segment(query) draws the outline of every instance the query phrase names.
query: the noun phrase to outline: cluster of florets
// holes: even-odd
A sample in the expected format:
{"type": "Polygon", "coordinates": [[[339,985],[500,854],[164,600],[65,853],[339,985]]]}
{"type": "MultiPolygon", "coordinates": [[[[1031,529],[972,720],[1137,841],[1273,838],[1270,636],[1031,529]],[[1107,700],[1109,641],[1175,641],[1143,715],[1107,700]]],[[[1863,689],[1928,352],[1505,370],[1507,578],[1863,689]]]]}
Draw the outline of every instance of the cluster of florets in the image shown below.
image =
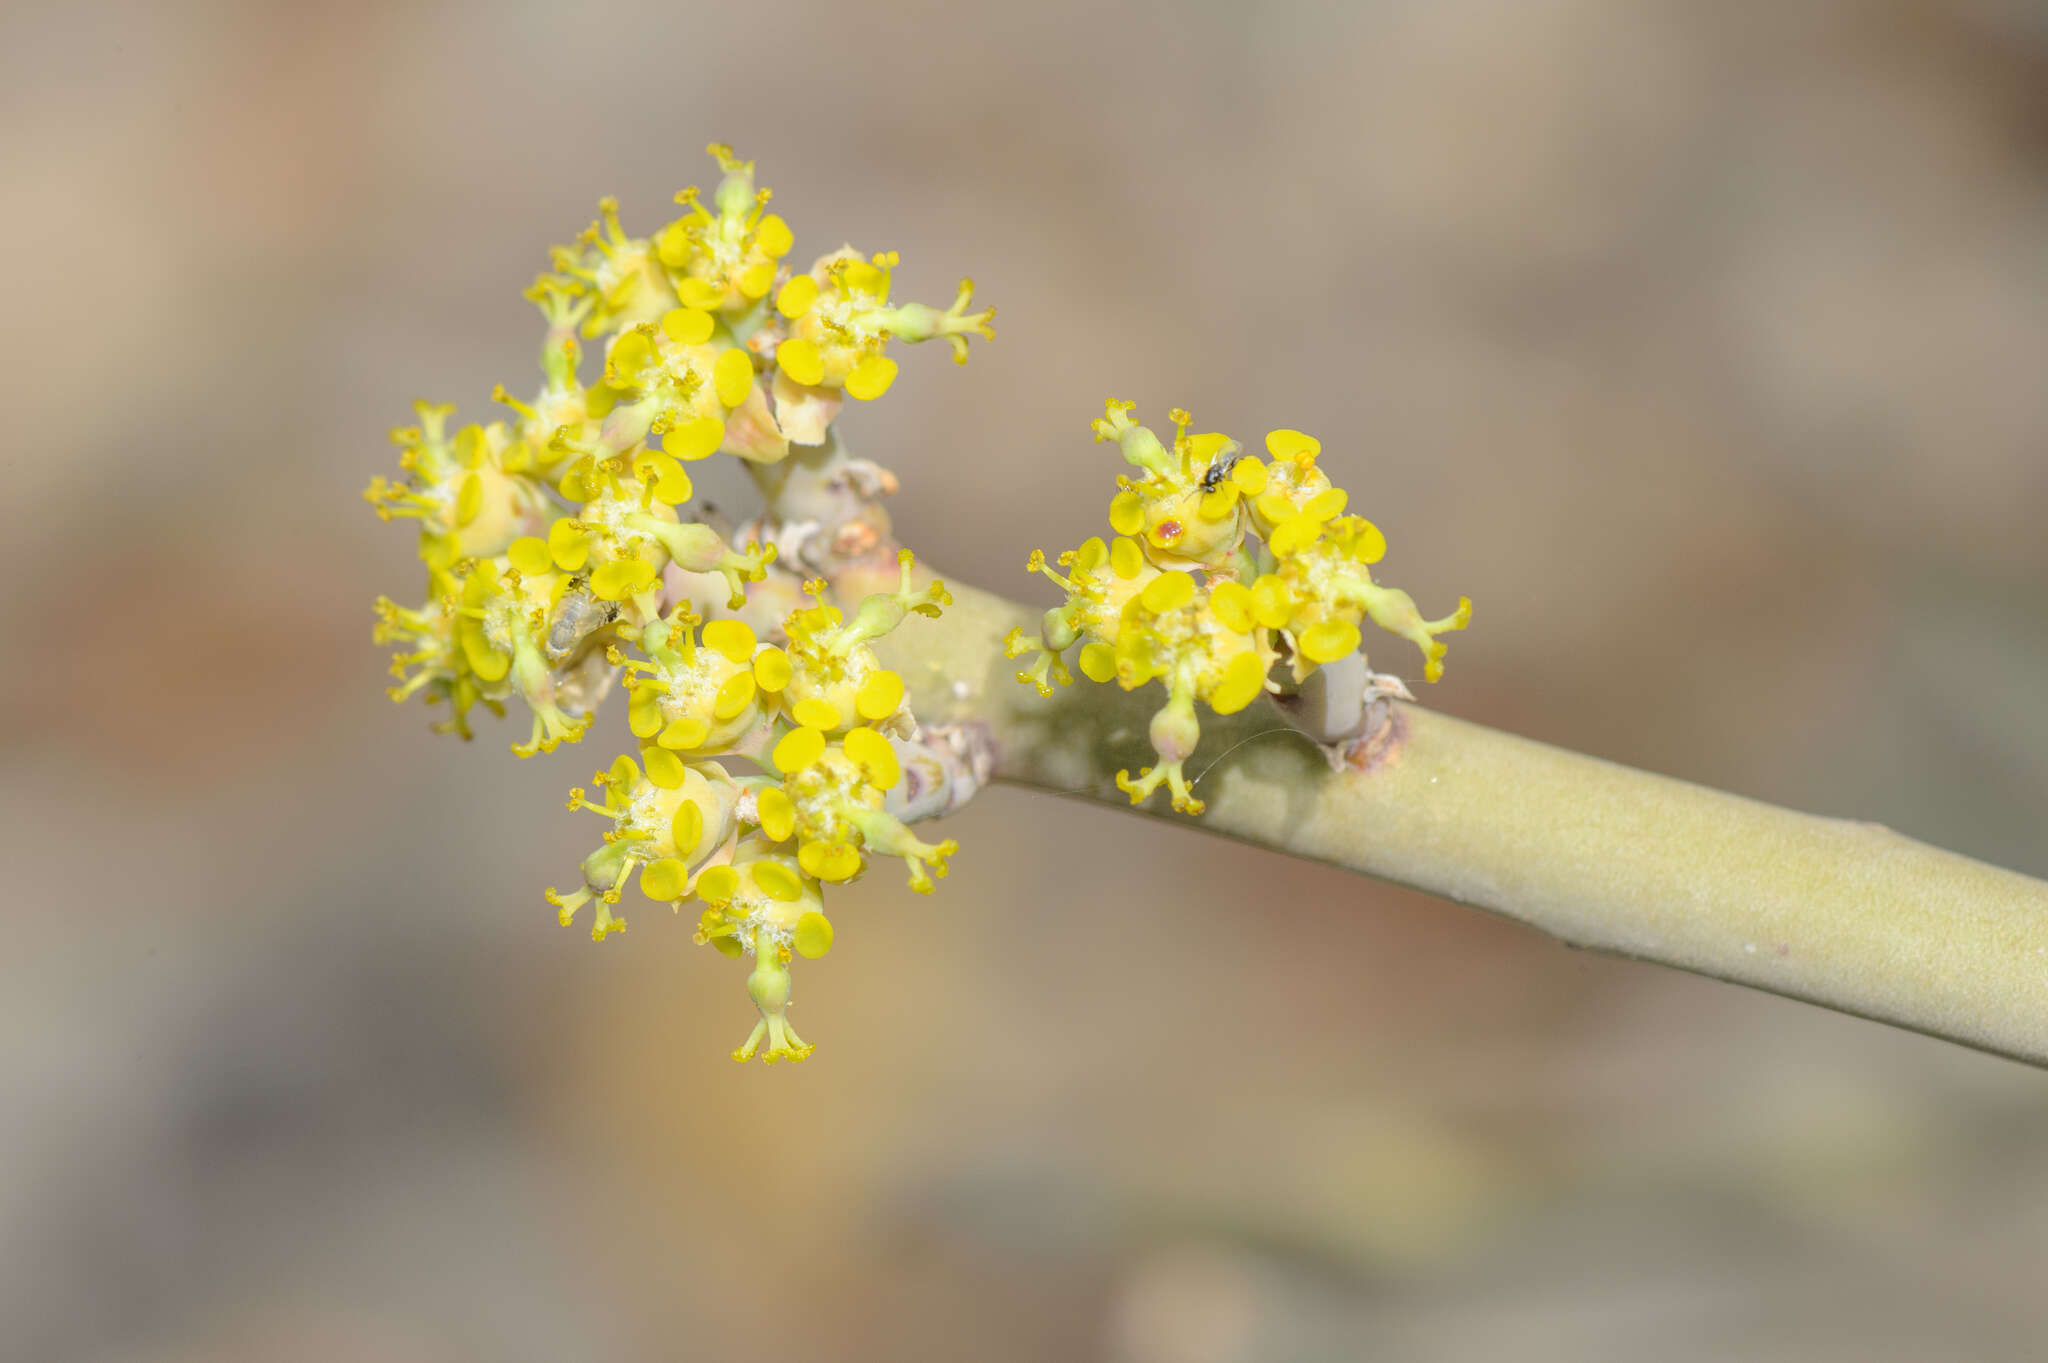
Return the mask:
{"type": "Polygon", "coordinates": [[[825,599],[823,582],[806,583],[816,603],[789,613],[781,625],[786,646],[763,642],[740,619],[701,620],[685,601],[643,627],[614,627],[646,656],[630,659],[614,643],[607,658],[627,672],[629,726],[640,742],[638,759],[624,755],[592,778],[603,799],[572,789],[568,807],[597,813],[611,823],[602,845],[583,860],[577,888],[545,893],[567,926],[586,903],[594,906],[593,941],[627,926],[613,909],[635,878],[643,896],[677,910],[692,897],[703,904],[695,940],[733,956],[752,952],[757,960],[749,985],[762,1019],[735,1057],[750,1059],[766,1041],[768,1060],[805,1058],[810,1052],[785,1018],[791,952],[814,958],[829,949],[834,931],[822,907],[822,885],[852,880],[874,855],[898,856],[909,864],[911,888],[928,894],[958,844],[920,841],[884,804],[903,777],[896,744],[918,735],[901,676],[880,666],[869,645],[912,613],[936,617],[949,597],[941,582],[913,590],[911,554],[902,551],[899,590],[869,596],[850,623],[825,599]],[[723,763],[737,757],[755,772],[735,776],[723,763]]]}
{"type": "Polygon", "coordinates": [[[1438,680],[1446,647],[1437,635],[1466,627],[1472,610],[1468,597],[1446,618],[1424,621],[1409,594],[1374,582],[1370,569],[1386,552],[1385,538],[1371,522],[1346,512],[1347,497],[1316,464],[1320,442],[1296,430],[1274,430],[1265,438],[1269,461],[1260,461],[1224,434],[1188,434],[1189,414],[1172,411],[1176,432],[1170,448],[1128,415],[1133,404],[1111,400],[1093,428],[1098,441],[1116,441],[1136,476],[1122,476],[1108,512],[1115,539],[1094,538],[1059,557],[1059,573],[1035,550],[1028,567],[1047,576],[1067,594],[1065,603],[1046,612],[1040,636],[1013,630],[1004,643],[1010,658],[1038,655],[1017,677],[1046,695],[1073,679],[1061,655],[1078,642],[1077,665],[1087,678],[1132,690],[1158,680],[1168,692],[1148,731],[1158,761],[1136,777],[1120,771],[1117,785],[1137,803],[1165,784],[1175,810],[1199,814],[1184,767],[1200,739],[1196,702],[1224,716],[1243,710],[1262,695],[1302,684],[1318,668],[1359,651],[1363,619],[1413,641],[1424,653],[1426,680],[1438,680]]]}
{"type": "Polygon", "coordinates": [[[547,322],[540,391],[527,401],[496,390],[510,417],[449,432],[450,408],[418,404],[419,424],[393,432],[403,476],[374,480],[365,495],[381,517],[417,519],[428,590],[417,608],[379,598],[377,640],[400,643],[391,695],[450,707],[438,729],[469,737],[476,706],[500,715],[515,695],[531,713],[531,730],[513,751],[526,757],[583,739],[605,694],[623,673],[639,757],[623,756],[595,778],[601,802],[577,790],[570,803],[611,819],[604,846],[584,861],[581,887],[550,896],[565,923],[592,901],[596,941],[625,926],[611,910],[634,874],[647,896],[676,906],[693,896],[705,904],[698,939],[758,961],[749,985],[762,1021],[736,1057],[801,1058],[809,1052],[786,1021],[789,953],[819,956],[832,941],[819,886],[856,877],[872,853],[905,857],[914,888],[928,891],[954,845],[922,843],[881,806],[902,773],[893,743],[917,735],[899,677],[881,668],[867,645],[913,612],[935,615],[948,598],[939,584],[913,592],[907,552],[900,591],[869,597],[850,624],[823,597],[786,617],[783,640],[763,642],[739,619],[700,619],[688,597],[705,574],[723,578],[729,610],[740,610],[777,556],[773,545],[739,544],[682,514],[694,491],[686,465],[720,452],[765,465],[824,442],[846,396],[879,398],[897,373],[887,343],[946,338],[964,363],[969,335],[990,336],[991,309],[970,313],[971,282],[947,310],[889,300],[893,252],[866,258],[844,247],[797,274],[782,265],[795,239],[744,161],[714,144],[724,175],[707,207],[693,188],[676,196],[687,212],[646,239],[627,236],[612,200],[527,292],[547,322]],[[586,385],[580,372],[581,341],[601,344],[602,375],[586,385]],[[735,776],[722,762],[748,760],[761,774],[735,776]]]}

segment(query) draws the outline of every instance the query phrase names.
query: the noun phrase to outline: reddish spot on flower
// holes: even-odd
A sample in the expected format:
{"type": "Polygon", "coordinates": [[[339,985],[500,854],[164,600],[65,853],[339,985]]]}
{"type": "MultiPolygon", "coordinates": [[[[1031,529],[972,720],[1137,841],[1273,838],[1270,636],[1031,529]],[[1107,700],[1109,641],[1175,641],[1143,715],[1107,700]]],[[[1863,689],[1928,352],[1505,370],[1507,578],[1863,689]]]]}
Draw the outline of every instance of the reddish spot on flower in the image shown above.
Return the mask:
{"type": "Polygon", "coordinates": [[[1173,543],[1181,537],[1183,530],[1181,523],[1176,520],[1168,519],[1160,523],[1154,532],[1153,536],[1156,542],[1164,545],[1173,543]]]}

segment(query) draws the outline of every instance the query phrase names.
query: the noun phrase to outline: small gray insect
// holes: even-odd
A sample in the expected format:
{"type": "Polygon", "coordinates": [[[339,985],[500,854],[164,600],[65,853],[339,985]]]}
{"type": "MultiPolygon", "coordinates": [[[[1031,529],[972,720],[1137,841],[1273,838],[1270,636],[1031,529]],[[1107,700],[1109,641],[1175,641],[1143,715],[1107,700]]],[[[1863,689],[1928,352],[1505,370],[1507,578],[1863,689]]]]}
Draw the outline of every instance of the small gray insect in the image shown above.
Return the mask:
{"type": "Polygon", "coordinates": [[[585,640],[617,618],[619,611],[618,604],[599,599],[591,594],[586,583],[578,581],[564,595],[555,608],[548,633],[547,650],[552,661],[560,661],[572,655],[585,640]]]}

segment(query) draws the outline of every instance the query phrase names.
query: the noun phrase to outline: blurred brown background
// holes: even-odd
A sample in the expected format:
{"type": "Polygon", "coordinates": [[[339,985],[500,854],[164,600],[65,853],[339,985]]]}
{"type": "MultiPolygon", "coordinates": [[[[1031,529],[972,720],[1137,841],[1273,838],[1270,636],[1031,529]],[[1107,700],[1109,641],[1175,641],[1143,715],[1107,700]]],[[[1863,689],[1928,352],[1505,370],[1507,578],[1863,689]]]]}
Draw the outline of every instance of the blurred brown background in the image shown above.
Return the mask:
{"type": "Polygon", "coordinates": [[[1727,4],[1592,0],[1153,6],[785,5],[16,5],[0,21],[8,278],[4,800],[9,906],[0,1006],[0,1356],[30,1360],[1064,1359],[1148,1363],[1376,1359],[2036,1359],[2048,1317],[2048,1085],[2036,1071],[1658,968],[1585,957],[1473,912],[1098,809],[997,789],[956,820],[957,871],[931,902],[880,873],[839,900],[840,947],[801,981],[807,1066],[740,1069],[724,1057],[750,1024],[740,972],[649,912],[603,949],[556,925],[538,890],[571,875],[593,827],[559,805],[608,744],[520,764],[503,725],[465,749],[386,701],[368,601],[416,588],[409,538],[357,500],[416,395],[484,413],[492,382],[531,389],[540,327],[518,290],[609,191],[645,231],[722,138],[757,160],[806,257],[846,241],[903,252],[902,292],[942,302],[964,272],[1000,307],[999,338],[963,369],[917,350],[888,400],[851,414],[848,439],[901,473],[904,536],[960,577],[1026,594],[1025,554],[1097,529],[1115,466],[1086,430],[1110,393],[1244,435],[1300,425],[1394,544],[1387,571],[1429,607],[1478,602],[1430,703],[1540,738],[1802,808],[1869,819],[2034,874],[2048,873],[2048,276],[2048,17],[2030,0],[1727,4]],[[1324,944],[1311,963],[1278,949],[1278,925],[1324,944]]]}

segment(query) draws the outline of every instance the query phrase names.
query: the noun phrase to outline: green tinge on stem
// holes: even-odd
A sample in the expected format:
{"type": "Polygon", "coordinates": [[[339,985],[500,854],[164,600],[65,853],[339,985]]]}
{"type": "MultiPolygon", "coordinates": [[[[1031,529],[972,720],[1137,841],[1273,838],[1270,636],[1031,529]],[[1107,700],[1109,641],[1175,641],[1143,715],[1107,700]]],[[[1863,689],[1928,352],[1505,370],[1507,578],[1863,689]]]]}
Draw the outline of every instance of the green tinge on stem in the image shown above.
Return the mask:
{"type": "MultiPolygon", "coordinates": [[[[1389,704],[1393,723],[1369,769],[1333,770],[1319,745],[1272,731],[1289,721],[1263,700],[1233,717],[1205,717],[1205,735],[1224,756],[1199,776],[1207,814],[1180,823],[1389,880],[1513,918],[1581,947],[1683,968],[2048,1066],[2048,884],[1913,841],[1875,825],[1801,814],[1558,749],[1407,704],[1389,704]]],[[[1000,642],[1013,627],[1033,628],[1037,611],[959,586],[954,606],[913,640],[883,640],[883,661],[903,674],[922,722],[980,722],[994,736],[998,778],[1126,808],[1113,776],[1150,755],[1144,737],[1153,700],[1106,685],[1071,686],[1046,699],[1015,683],[1000,642]]]]}

